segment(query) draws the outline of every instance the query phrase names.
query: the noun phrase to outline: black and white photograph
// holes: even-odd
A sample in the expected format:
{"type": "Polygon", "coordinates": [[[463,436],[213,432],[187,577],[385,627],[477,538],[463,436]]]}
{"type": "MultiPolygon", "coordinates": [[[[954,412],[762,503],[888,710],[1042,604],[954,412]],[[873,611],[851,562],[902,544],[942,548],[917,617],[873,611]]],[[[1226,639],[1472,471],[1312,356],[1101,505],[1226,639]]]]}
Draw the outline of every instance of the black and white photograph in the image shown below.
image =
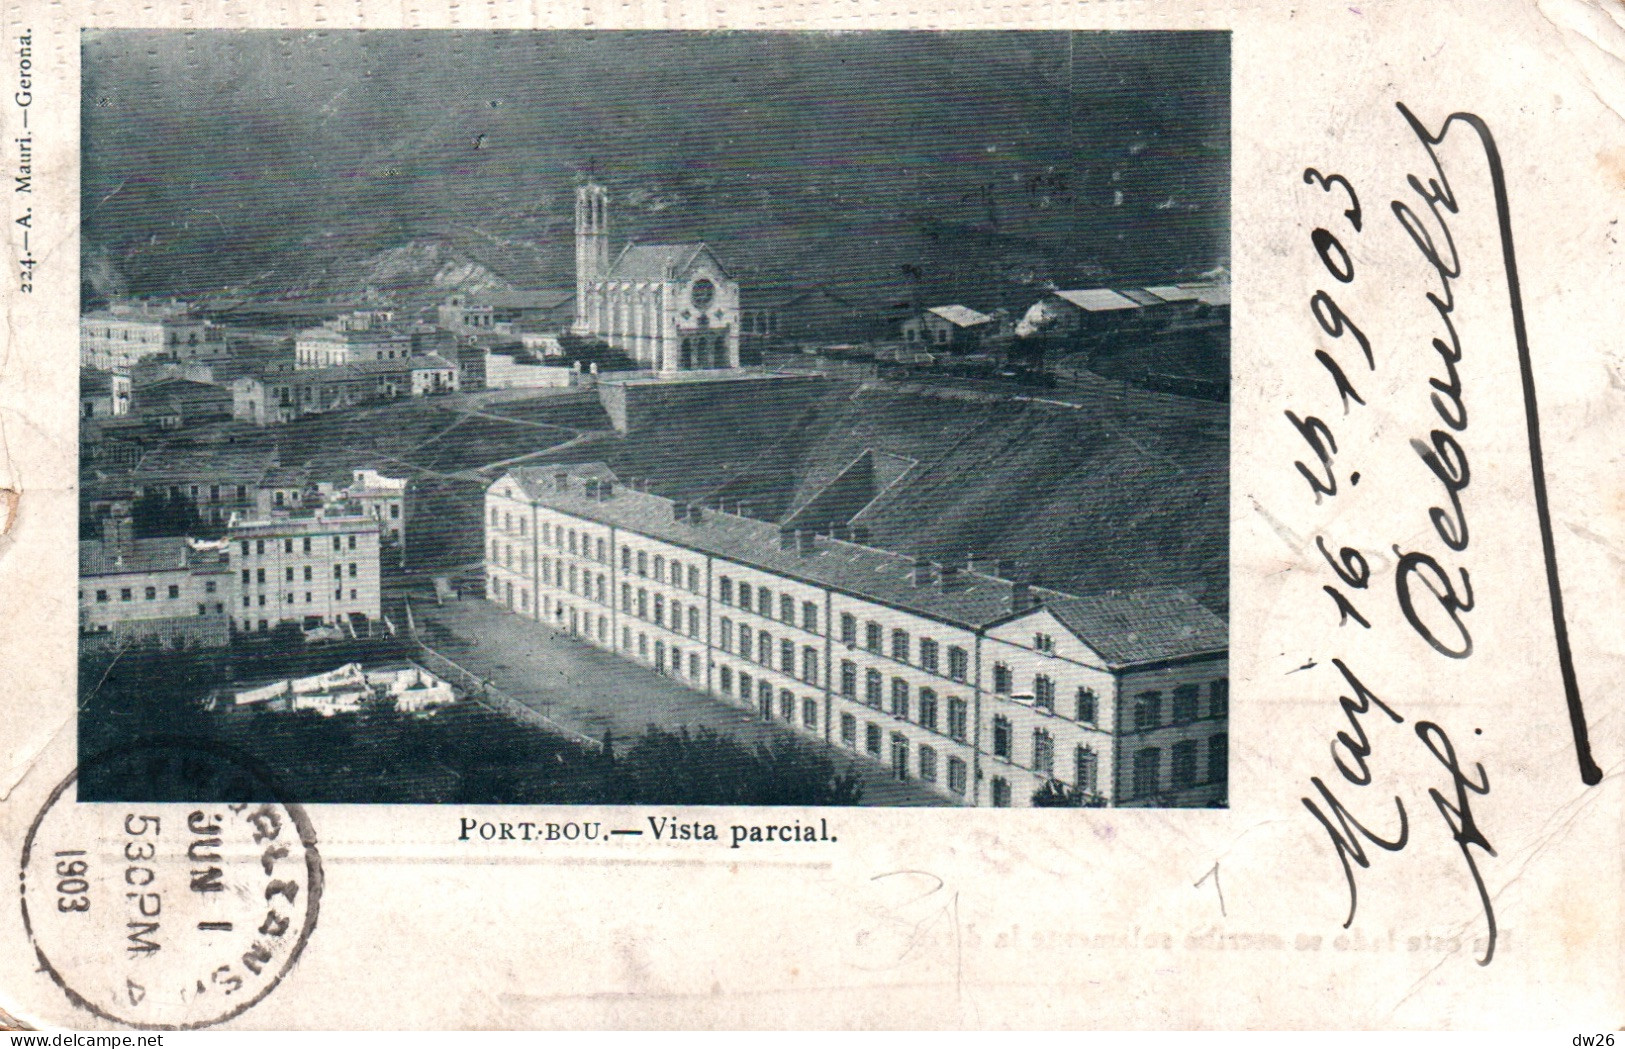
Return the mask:
{"type": "Polygon", "coordinates": [[[203,800],[199,783],[140,763],[87,761],[155,737],[211,740],[250,757],[298,803],[1226,808],[1229,804],[1231,34],[1222,31],[740,32],[89,29],[81,35],[78,620],[80,801],[203,800]]]}

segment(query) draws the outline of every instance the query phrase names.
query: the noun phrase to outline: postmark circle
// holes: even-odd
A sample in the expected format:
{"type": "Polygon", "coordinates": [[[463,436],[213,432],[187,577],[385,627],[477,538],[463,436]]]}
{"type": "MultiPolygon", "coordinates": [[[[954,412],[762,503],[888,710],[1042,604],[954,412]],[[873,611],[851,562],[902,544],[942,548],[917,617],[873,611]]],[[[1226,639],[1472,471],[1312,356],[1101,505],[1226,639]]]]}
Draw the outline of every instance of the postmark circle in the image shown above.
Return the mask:
{"type": "Polygon", "coordinates": [[[314,831],[303,808],[287,800],[271,775],[251,757],[213,740],[157,736],[108,751],[85,762],[53,790],[27,832],[19,868],[23,925],[42,968],[76,1006],[112,1022],[141,1029],[186,1030],[212,1026],[240,1015],[265,998],[295,964],[316,925],[324,879],[314,831]],[[87,779],[142,784],[144,795],[199,801],[77,802],[75,796],[87,779]]]}

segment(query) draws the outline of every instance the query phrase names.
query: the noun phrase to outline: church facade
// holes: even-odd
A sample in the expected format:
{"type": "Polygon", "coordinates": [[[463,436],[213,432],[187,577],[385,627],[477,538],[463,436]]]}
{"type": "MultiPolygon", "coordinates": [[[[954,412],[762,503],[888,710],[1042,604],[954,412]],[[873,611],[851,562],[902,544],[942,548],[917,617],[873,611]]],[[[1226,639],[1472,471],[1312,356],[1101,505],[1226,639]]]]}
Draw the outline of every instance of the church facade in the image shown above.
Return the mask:
{"type": "Polygon", "coordinates": [[[576,266],[576,313],[574,330],[579,334],[596,336],[633,359],[639,366],[663,373],[691,370],[739,367],[740,299],[738,286],[708,246],[700,242],[681,244],[628,244],[611,259],[607,191],[600,185],[589,183],[577,186],[575,222],[576,266]]]}

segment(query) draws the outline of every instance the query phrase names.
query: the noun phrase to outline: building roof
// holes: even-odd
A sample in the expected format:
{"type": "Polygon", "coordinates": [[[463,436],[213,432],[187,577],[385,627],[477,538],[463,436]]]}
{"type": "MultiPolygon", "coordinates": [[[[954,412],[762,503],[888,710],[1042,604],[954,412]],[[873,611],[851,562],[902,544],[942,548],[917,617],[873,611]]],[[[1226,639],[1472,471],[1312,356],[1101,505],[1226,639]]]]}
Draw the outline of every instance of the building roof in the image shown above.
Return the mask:
{"type": "Polygon", "coordinates": [[[1147,289],[1124,288],[1126,289],[1116,289],[1119,294],[1142,306],[1151,306],[1164,304],[1166,300],[1147,289]]]}
{"type": "Polygon", "coordinates": [[[1130,666],[1225,649],[1228,643],[1228,624],[1183,591],[1175,588],[1153,588],[1078,597],[1041,589],[1036,591],[1045,608],[1112,666],[1130,666]]]}
{"type": "Polygon", "coordinates": [[[1229,306],[1231,302],[1231,294],[1229,284],[1189,284],[1182,286],[1195,294],[1195,299],[1205,305],[1214,306],[1229,306]]]}
{"type": "Polygon", "coordinates": [[[98,539],[81,540],[79,544],[80,576],[85,577],[163,571],[189,571],[193,569],[215,567],[219,562],[217,554],[211,551],[200,551],[192,548],[185,537],[134,538],[121,544],[110,544],[98,539]]]}
{"type": "MultiPolygon", "coordinates": [[[[628,244],[614,261],[603,279],[659,282],[688,269],[702,253],[711,254],[709,249],[703,242],[682,244],[628,244]]],[[[721,264],[712,256],[712,261],[721,269],[721,264]]]]}
{"type": "Polygon", "coordinates": [[[1185,302],[1197,300],[1197,293],[1189,288],[1172,285],[1165,286],[1148,286],[1145,290],[1168,302],[1185,302]]]}
{"type": "Polygon", "coordinates": [[[114,372],[88,367],[80,367],[80,397],[93,396],[111,396],[115,377],[114,372]]]}
{"type": "Polygon", "coordinates": [[[575,293],[573,288],[544,288],[540,289],[518,289],[490,293],[482,296],[476,305],[489,306],[500,309],[556,309],[573,300],[575,293]]]}
{"type": "MultiPolygon", "coordinates": [[[[914,582],[916,558],[845,541],[816,536],[808,553],[781,548],[782,531],[776,524],[705,508],[699,521],[675,519],[673,500],[617,484],[609,500],[589,499],[584,480],[596,472],[580,466],[574,468],[522,467],[507,473],[530,500],[580,517],[619,527],[722,559],[899,608],[966,629],[983,628],[1029,610],[1017,602],[1013,581],[988,574],[959,569],[948,584],[914,582]],[[555,473],[567,473],[565,489],[558,488],[555,473]]],[[[1035,588],[1030,592],[1041,600],[1067,604],[1069,630],[1074,622],[1102,638],[1100,653],[1111,661],[1142,662],[1140,654],[1155,651],[1154,659],[1225,649],[1228,640],[1223,622],[1180,591],[1170,589],[1158,596],[1111,593],[1085,599],[1035,588]],[[1189,612],[1189,626],[1179,617],[1189,612]]],[[[1079,635],[1094,647],[1090,634],[1079,635]]]]}
{"type": "Polygon", "coordinates": [[[356,532],[377,531],[380,525],[375,518],[360,513],[327,516],[317,514],[251,519],[233,517],[228,530],[228,538],[232,540],[255,537],[259,538],[327,534],[338,532],[356,532]]]}
{"type": "Polygon", "coordinates": [[[925,312],[936,316],[958,327],[967,328],[977,326],[993,322],[993,317],[961,305],[955,304],[928,308],[925,312]]]}
{"type": "Polygon", "coordinates": [[[1140,304],[1118,292],[1107,289],[1057,290],[1054,295],[1087,312],[1103,312],[1128,309],[1138,309],[1140,304]]]}
{"type": "Polygon", "coordinates": [[[431,353],[412,357],[408,362],[411,370],[435,369],[440,370],[455,370],[457,366],[438,354],[431,353]]]}

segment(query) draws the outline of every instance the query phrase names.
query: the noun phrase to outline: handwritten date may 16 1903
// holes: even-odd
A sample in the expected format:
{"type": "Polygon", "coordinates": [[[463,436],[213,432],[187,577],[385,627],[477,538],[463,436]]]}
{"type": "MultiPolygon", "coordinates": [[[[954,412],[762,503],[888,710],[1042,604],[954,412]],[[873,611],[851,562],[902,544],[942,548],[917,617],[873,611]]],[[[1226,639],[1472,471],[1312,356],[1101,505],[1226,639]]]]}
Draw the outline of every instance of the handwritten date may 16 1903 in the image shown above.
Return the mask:
{"type": "MultiPolygon", "coordinates": [[[[1471,482],[1469,403],[1459,367],[1464,351],[1457,323],[1455,285],[1467,265],[1450,227],[1462,207],[1441,157],[1441,145],[1458,125],[1477,135],[1493,189],[1502,265],[1520,371],[1534,508],[1540,533],[1556,648],[1583,782],[1591,785],[1601,778],[1592,759],[1564,621],[1546,492],[1532,370],[1512,241],[1510,213],[1499,152],[1486,123],[1473,113],[1455,112],[1432,132],[1402,103],[1397,109],[1427,158],[1425,174],[1406,176],[1408,191],[1388,208],[1433,277],[1425,296],[1434,324],[1429,384],[1434,423],[1425,437],[1409,443],[1435,482],[1426,512],[1436,549],[1393,547],[1393,598],[1407,626],[1439,657],[1465,661],[1473,655],[1472,531],[1463,497],[1471,482]]],[[[1426,791],[1460,852],[1477,890],[1487,931],[1480,966],[1494,959],[1497,927],[1492,901],[1478,864],[1496,851],[1475,817],[1471,802],[1490,793],[1490,779],[1481,763],[1465,764],[1443,726],[1421,719],[1411,726],[1427,752],[1447,774],[1448,786],[1426,791]]],[[[1370,869],[1376,850],[1399,853],[1413,840],[1410,815],[1400,795],[1358,817],[1319,775],[1301,802],[1330,840],[1345,878],[1349,902],[1344,928],[1353,924],[1360,901],[1355,869],[1370,869]]],[[[1328,342],[1313,354],[1331,383],[1346,422],[1367,406],[1367,382],[1386,359],[1404,360],[1403,354],[1382,355],[1332,291],[1321,289],[1310,298],[1309,311],[1328,342]]],[[[1329,745],[1339,791],[1371,785],[1373,745],[1366,720],[1377,716],[1404,725],[1406,716],[1367,687],[1344,659],[1329,662],[1341,674],[1340,716],[1347,721],[1329,745]]],[[[1351,290],[1358,277],[1350,248],[1367,225],[1359,194],[1349,178],[1308,168],[1302,183],[1320,190],[1332,210],[1308,237],[1332,289],[1351,290]]],[[[1340,463],[1354,448],[1339,449],[1337,423],[1287,409],[1284,415],[1310,453],[1294,462],[1317,504],[1345,494],[1360,483],[1361,473],[1340,463]]],[[[1365,553],[1321,534],[1314,540],[1334,579],[1323,586],[1340,627],[1370,631],[1373,573],[1365,553]]]]}

